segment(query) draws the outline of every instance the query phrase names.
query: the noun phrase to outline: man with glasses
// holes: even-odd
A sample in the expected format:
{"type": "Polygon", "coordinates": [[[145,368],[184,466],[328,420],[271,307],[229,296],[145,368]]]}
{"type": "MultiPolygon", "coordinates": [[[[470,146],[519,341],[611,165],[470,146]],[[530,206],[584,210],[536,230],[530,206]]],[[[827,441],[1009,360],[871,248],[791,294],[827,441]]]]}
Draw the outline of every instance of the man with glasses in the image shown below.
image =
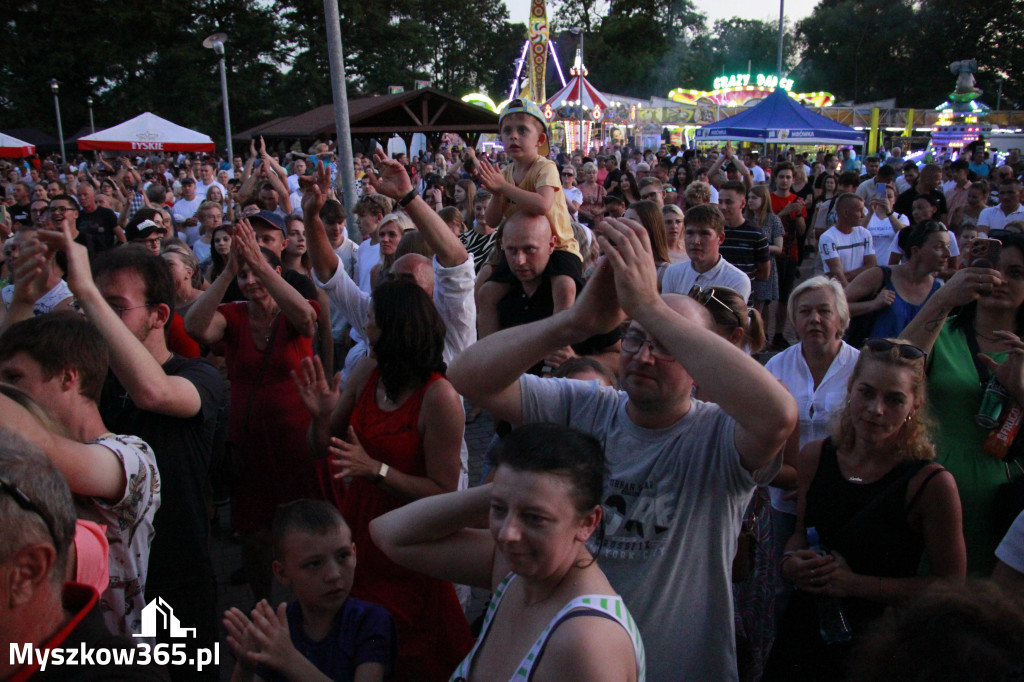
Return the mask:
{"type": "Polygon", "coordinates": [[[37,316],[14,324],[0,337],[0,379],[21,389],[42,406],[60,426],[66,437],[49,431],[40,420],[10,398],[0,396],[0,428],[9,428],[42,450],[64,476],[75,497],[79,517],[105,525],[110,552],[109,560],[110,582],[100,601],[107,626],[115,633],[127,636],[141,631],[141,613],[146,604],[147,569],[153,532],[153,519],[161,499],[161,480],[153,452],[147,443],[132,435],[114,435],[104,422],[97,407],[108,366],[108,344],[90,322],[77,314],[37,316]]]}
{"type": "MultiPolygon", "coordinates": [[[[5,429],[0,431],[0,581],[0,641],[23,651],[28,644],[37,652],[43,649],[131,649],[136,646],[133,640],[112,635],[104,624],[97,591],[89,585],[64,581],[68,575],[75,575],[71,551],[75,530],[76,512],[71,494],[61,473],[38,448],[5,429]]],[[[167,680],[167,674],[162,668],[111,663],[102,668],[104,678],[124,680],[167,680]]],[[[41,667],[33,654],[31,662],[21,663],[6,646],[0,661],[0,679],[27,679],[41,667]]],[[[66,670],[51,663],[47,668],[65,680],[81,666],[66,670]]]]}
{"type": "Polygon", "coordinates": [[[647,233],[639,223],[606,219],[596,229],[606,254],[574,306],[549,318],[493,334],[462,352],[451,364],[447,375],[461,395],[515,425],[550,421],[579,428],[601,440],[609,462],[604,497],[606,536],[594,553],[613,587],[628,602],[645,641],[649,674],[652,679],[737,679],[730,568],[743,511],[756,484],[771,481],[781,464],[778,454],[796,422],[796,406],[786,389],[755,361],[714,332],[710,312],[693,299],[677,295],[658,295],[653,255],[647,233]],[[624,315],[631,319],[623,340],[619,363],[620,391],[590,382],[538,378],[525,373],[527,369],[561,347],[617,327],[624,315]],[[712,403],[690,398],[695,382],[712,403]]]}
{"type": "Polygon", "coordinates": [[[998,187],[999,204],[982,210],[979,216],[978,223],[979,232],[989,232],[1003,229],[1008,222],[1024,220],[1024,209],[1021,205],[1021,182],[1014,178],[1001,183],[998,187]]]}
{"type": "Polygon", "coordinates": [[[662,181],[654,177],[648,177],[639,182],[639,191],[641,200],[649,200],[655,202],[659,208],[663,208],[665,193],[662,181]]]}

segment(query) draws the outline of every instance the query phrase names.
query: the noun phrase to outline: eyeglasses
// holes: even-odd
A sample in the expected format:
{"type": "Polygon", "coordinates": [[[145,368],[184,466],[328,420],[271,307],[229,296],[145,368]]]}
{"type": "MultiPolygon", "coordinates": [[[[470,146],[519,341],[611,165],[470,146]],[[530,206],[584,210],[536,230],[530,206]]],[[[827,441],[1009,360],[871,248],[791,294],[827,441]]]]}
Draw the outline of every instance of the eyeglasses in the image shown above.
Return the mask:
{"type": "Polygon", "coordinates": [[[864,347],[876,352],[887,352],[895,348],[901,358],[908,360],[915,360],[927,357],[927,353],[918,347],[903,341],[895,341],[884,338],[877,338],[873,337],[865,340],[864,347]]]}
{"type": "Polygon", "coordinates": [[[72,207],[56,206],[52,206],[47,208],[44,212],[50,214],[57,214],[62,215],[71,209],[71,211],[78,210],[72,207]]]}
{"type": "Polygon", "coordinates": [[[689,297],[694,299],[704,307],[709,308],[709,303],[714,303],[736,320],[737,326],[742,327],[742,320],[739,314],[729,305],[717,297],[712,287],[703,289],[698,285],[694,285],[688,293],[689,297]]]}
{"type": "Polygon", "coordinates": [[[652,357],[664,361],[675,361],[675,357],[655,340],[639,334],[633,333],[627,333],[621,337],[621,350],[632,355],[639,353],[642,347],[646,345],[652,357]]]}
{"type": "Polygon", "coordinates": [[[55,547],[59,550],[56,534],[53,522],[31,498],[18,487],[3,477],[0,477],[0,491],[8,494],[22,510],[36,514],[45,524],[55,547]]]}
{"type": "Polygon", "coordinates": [[[113,311],[117,314],[119,318],[123,319],[123,315],[127,312],[133,310],[141,308],[147,308],[151,307],[157,304],[152,304],[148,303],[137,306],[126,307],[122,307],[108,302],[108,304],[113,311]]]}

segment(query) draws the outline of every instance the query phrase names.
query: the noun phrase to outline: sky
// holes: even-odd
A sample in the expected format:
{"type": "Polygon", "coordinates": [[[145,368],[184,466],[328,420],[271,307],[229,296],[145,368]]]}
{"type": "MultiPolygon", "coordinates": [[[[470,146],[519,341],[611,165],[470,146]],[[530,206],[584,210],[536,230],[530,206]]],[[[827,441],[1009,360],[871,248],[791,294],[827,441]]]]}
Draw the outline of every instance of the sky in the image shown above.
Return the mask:
{"type": "MultiPolygon", "coordinates": [[[[774,2],[767,3],[757,0],[733,0],[729,3],[718,0],[694,0],[697,9],[708,17],[708,23],[712,24],[715,20],[739,16],[752,19],[767,19],[778,21],[778,5],[774,2]]],[[[785,11],[788,21],[794,22],[810,15],[819,0],[785,0],[785,11]]],[[[526,23],[529,11],[530,0],[503,0],[509,9],[511,22],[526,23]]]]}

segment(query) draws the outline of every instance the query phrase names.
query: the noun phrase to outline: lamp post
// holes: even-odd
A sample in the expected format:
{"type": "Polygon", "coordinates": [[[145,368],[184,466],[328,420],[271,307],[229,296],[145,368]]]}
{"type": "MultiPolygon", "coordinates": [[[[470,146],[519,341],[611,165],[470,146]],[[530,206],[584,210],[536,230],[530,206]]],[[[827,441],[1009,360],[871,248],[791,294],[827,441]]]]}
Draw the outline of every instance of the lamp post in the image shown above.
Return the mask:
{"type": "Polygon", "coordinates": [[[229,105],[226,75],[224,43],[228,36],[224,33],[215,33],[204,39],[203,46],[213,50],[219,56],[219,67],[222,95],[223,111],[226,137],[227,157],[229,164],[233,159],[233,149],[229,105]]]}
{"type": "Polygon", "coordinates": [[[95,134],[95,128],[93,114],[93,107],[94,101],[93,97],[89,96],[86,100],[86,102],[88,109],[90,125],[91,133],[95,134]]]}
{"type": "Polygon", "coordinates": [[[62,161],[62,165],[66,165],[65,145],[64,140],[59,102],[59,81],[54,78],[49,81],[50,88],[53,94],[56,114],[61,156],[62,161]]]}

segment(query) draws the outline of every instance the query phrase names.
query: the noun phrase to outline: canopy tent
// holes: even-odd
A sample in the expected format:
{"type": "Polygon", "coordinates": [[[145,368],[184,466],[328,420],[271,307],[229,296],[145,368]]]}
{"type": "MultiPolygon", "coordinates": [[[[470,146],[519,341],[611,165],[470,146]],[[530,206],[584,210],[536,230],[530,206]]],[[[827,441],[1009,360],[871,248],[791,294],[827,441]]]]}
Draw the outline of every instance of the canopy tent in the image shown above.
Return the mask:
{"type": "Polygon", "coordinates": [[[560,90],[547,100],[541,108],[548,120],[576,120],[578,117],[561,116],[558,112],[559,108],[572,105],[578,100],[585,111],[591,112],[598,111],[598,115],[594,117],[599,119],[601,114],[609,108],[609,102],[606,97],[590,84],[585,77],[576,75],[560,90]]]}
{"type": "Polygon", "coordinates": [[[864,144],[864,133],[836,122],[812,111],[790,96],[788,92],[777,87],[771,94],[753,107],[733,116],[699,128],[695,134],[695,141],[728,141],[787,144],[864,144]]]}
{"type": "Polygon", "coordinates": [[[0,158],[21,158],[29,156],[35,153],[35,146],[29,143],[4,133],[0,132],[0,158]]]}
{"type": "Polygon", "coordinates": [[[113,127],[78,139],[78,147],[82,150],[148,151],[169,151],[178,152],[185,151],[210,152],[215,150],[215,145],[209,136],[172,123],[151,113],[147,112],[113,127]]]}

